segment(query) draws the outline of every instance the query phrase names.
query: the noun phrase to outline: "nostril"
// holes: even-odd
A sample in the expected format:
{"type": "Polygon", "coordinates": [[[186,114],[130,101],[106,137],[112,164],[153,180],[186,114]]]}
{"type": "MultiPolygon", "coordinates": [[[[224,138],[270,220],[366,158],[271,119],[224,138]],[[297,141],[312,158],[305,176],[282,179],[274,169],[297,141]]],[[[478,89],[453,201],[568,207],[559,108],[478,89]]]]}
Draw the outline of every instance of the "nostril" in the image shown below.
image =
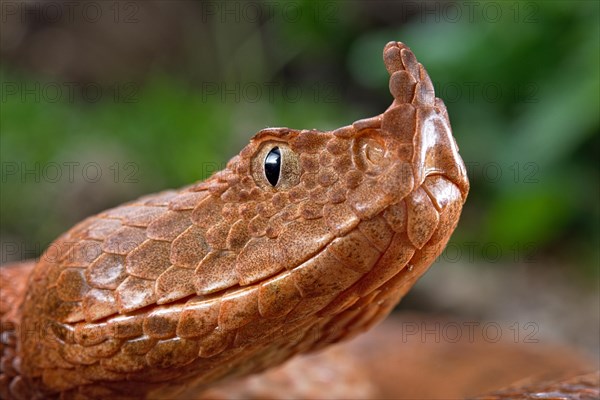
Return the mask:
{"type": "Polygon", "coordinates": [[[354,152],[355,161],[357,166],[366,173],[378,174],[387,167],[390,161],[389,154],[386,144],[382,141],[372,136],[362,136],[356,140],[354,152]]]}
{"type": "Polygon", "coordinates": [[[367,160],[376,165],[380,163],[383,159],[385,154],[385,149],[378,143],[372,140],[372,143],[364,143],[365,149],[365,155],[367,160]]]}

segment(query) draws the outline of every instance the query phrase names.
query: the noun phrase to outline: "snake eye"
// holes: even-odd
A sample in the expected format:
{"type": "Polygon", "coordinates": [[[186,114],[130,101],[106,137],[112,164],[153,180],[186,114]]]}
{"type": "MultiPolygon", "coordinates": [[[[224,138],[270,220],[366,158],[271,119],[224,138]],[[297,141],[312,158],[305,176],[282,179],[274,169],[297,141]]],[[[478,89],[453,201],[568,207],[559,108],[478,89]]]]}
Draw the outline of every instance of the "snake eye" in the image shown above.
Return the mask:
{"type": "Polygon", "coordinates": [[[273,147],[266,156],[264,162],[264,172],[267,179],[270,184],[275,187],[279,181],[280,177],[282,159],[281,154],[279,147],[273,147]]]}
{"type": "Polygon", "coordinates": [[[301,168],[300,163],[300,159],[297,153],[293,151],[287,143],[277,140],[270,140],[264,142],[253,156],[251,163],[252,173],[254,180],[259,187],[272,193],[278,191],[286,191],[300,183],[301,168]]]}

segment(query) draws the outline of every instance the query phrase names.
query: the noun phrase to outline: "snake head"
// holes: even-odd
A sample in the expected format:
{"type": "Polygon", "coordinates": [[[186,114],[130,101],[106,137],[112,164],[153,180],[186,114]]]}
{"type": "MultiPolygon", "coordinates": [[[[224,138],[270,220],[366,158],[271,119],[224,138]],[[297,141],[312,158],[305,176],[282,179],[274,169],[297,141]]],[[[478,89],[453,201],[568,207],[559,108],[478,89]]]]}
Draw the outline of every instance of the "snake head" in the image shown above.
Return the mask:
{"type": "Polygon", "coordinates": [[[383,114],[331,131],[268,128],[257,133],[243,150],[208,180],[177,190],[147,196],[85,220],[61,237],[34,270],[23,313],[26,326],[50,326],[49,334],[41,338],[28,337],[23,341],[24,369],[32,381],[49,393],[72,391],[105,397],[108,391],[123,392],[156,390],[165,396],[183,385],[203,387],[229,376],[245,375],[281,363],[295,354],[315,350],[359,333],[385,317],[443,249],[458,221],[468,190],[468,182],[442,101],[435,98],[429,77],[407,46],[393,41],[384,48],[384,60],[389,73],[393,103],[383,114]]]}

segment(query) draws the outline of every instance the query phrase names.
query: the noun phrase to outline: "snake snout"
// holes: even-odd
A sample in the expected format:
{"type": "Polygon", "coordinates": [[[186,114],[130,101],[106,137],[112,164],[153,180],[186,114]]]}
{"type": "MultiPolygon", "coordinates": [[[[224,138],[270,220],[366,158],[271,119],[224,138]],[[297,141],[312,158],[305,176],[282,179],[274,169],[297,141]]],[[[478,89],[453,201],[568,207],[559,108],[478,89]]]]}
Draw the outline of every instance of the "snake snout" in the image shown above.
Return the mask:
{"type": "Polygon", "coordinates": [[[390,42],[384,47],[383,60],[390,75],[389,88],[394,100],[381,119],[381,128],[397,141],[399,148],[399,158],[409,161],[413,167],[417,185],[422,184],[428,176],[443,175],[459,187],[464,199],[470,188],[464,164],[458,153],[458,147],[453,137],[446,108],[442,100],[436,97],[432,81],[423,66],[418,62],[410,49],[401,42],[390,42]]]}

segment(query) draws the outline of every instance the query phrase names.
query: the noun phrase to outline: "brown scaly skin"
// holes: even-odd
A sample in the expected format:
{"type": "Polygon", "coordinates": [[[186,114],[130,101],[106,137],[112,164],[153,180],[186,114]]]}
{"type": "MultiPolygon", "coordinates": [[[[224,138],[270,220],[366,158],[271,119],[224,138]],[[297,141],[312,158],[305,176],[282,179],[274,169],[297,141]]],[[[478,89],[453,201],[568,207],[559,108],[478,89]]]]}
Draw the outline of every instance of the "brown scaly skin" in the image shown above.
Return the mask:
{"type": "Polygon", "coordinates": [[[16,293],[8,310],[2,312],[3,356],[0,377],[3,398],[32,398],[174,397],[187,386],[204,388],[227,377],[243,376],[281,363],[296,354],[318,349],[363,331],[386,316],[443,249],[457,223],[469,186],[442,100],[435,98],[431,81],[410,50],[400,42],[390,42],[384,49],[384,62],[390,74],[390,90],[395,100],[383,114],[330,132],[273,128],[261,130],[226,168],[205,181],[180,189],[147,196],[84,220],[55,241],[32,270],[21,305],[16,293]],[[266,154],[277,145],[283,158],[280,182],[273,188],[265,177],[263,165],[266,154]]]}

